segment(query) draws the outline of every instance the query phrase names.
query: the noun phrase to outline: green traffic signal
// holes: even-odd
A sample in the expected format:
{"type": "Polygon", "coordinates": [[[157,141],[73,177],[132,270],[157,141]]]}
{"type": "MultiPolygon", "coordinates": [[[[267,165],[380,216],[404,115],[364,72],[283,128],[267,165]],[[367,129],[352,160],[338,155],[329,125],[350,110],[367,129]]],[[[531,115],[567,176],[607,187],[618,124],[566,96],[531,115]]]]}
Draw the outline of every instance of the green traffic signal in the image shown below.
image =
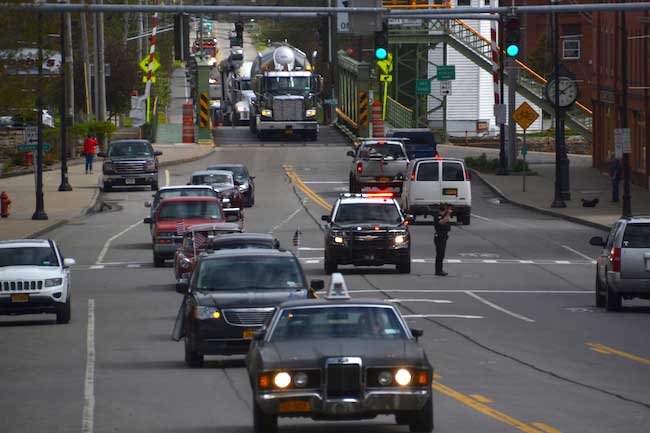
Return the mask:
{"type": "Polygon", "coordinates": [[[375,58],[378,60],[382,60],[386,59],[388,54],[386,49],[382,47],[380,47],[375,49],[375,58]]]}
{"type": "Polygon", "coordinates": [[[519,53],[520,50],[518,45],[508,45],[506,49],[506,52],[509,57],[516,57],[519,53]]]}

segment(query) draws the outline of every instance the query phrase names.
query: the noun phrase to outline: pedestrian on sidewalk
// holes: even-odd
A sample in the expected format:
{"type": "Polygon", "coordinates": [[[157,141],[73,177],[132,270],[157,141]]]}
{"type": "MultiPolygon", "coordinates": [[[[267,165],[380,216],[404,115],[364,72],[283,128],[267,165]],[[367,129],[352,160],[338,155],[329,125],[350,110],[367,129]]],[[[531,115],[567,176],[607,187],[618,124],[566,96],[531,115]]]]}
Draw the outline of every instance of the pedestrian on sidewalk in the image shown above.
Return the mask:
{"type": "Polygon", "coordinates": [[[85,166],[85,173],[87,174],[92,173],[93,167],[93,163],[98,143],[97,139],[90,133],[88,133],[86,138],[84,141],[85,166]]]}
{"type": "Polygon", "coordinates": [[[612,183],[612,202],[619,202],[619,186],[621,179],[622,170],[622,166],[619,158],[614,157],[610,164],[609,173],[612,183]]]}
{"type": "Polygon", "coordinates": [[[445,254],[446,246],[450,230],[450,219],[453,211],[447,203],[442,203],[439,208],[438,212],[434,217],[434,225],[435,229],[434,242],[436,251],[435,264],[435,275],[440,276],[446,276],[449,274],[443,271],[443,262],[445,254]]]}

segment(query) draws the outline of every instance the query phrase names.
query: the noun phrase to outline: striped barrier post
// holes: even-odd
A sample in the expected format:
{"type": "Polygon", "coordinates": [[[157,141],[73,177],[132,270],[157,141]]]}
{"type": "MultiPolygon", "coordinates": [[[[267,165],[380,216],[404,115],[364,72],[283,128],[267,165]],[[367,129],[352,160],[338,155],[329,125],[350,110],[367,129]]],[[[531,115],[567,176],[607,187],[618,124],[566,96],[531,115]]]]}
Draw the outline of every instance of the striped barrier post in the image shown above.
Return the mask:
{"type": "Polygon", "coordinates": [[[191,103],[183,104],[183,113],[182,136],[182,143],[195,143],[194,133],[193,110],[193,106],[191,103]]]}
{"type": "Polygon", "coordinates": [[[201,93],[199,100],[199,128],[209,128],[209,100],[208,93],[201,93]]]}
{"type": "Polygon", "coordinates": [[[359,100],[359,107],[358,126],[360,130],[364,129],[367,130],[368,126],[368,108],[369,96],[367,91],[362,90],[358,92],[359,100]]]}

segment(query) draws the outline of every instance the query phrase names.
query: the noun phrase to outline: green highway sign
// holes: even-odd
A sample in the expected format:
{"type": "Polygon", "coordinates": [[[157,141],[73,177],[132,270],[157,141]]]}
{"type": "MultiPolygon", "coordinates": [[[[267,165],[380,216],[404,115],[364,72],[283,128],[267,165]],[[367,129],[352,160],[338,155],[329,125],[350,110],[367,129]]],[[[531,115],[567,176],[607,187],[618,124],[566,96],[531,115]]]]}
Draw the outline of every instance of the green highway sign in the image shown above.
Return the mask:
{"type": "Polygon", "coordinates": [[[455,72],[455,65],[438,65],[436,75],[437,80],[442,81],[455,80],[456,77],[455,72]]]}
{"type": "MultiPolygon", "coordinates": [[[[37,145],[35,144],[21,144],[17,145],[17,150],[23,152],[30,152],[28,151],[36,152],[37,150],[37,145]]],[[[43,152],[47,152],[51,150],[51,145],[48,143],[43,143],[43,152]]]]}
{"type": "Polygon", "coordinates": [[[417,79],[416,82],[416,94],[421,95],[429,95],[431,92],[431,82],[427,79],[417,79]]]}

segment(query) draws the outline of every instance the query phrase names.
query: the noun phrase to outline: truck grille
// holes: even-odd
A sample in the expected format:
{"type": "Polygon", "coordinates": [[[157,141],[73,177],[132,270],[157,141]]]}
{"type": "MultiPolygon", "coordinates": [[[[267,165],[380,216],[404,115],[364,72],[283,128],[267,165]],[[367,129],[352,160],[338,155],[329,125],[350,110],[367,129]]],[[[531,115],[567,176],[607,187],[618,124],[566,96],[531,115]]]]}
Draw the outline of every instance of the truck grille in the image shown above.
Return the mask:
{"type": "Polygon", "coordinates": [[[145,162],[117,162],[113,164],[114,173],[121,174],[140,174],[145,172],[145,162]]]}
{"type": "Polygon", "coordinates": [[[275,308],[270,307],[268,308],[227,309],[223,310],[225,320],[231,325],[238,326],[262,326],[273,314],[275,308]]]}
{"type": "Polygon", "coordinates": [[[373,232],[354,232],[352,239],[353,239],[352,246],[353,248],[366,249],[384,249],[386,246],[387,233],[383,232],[371,231],[373,232]]]}
{"type": "Polygon", "coordinates": [[[273,104],[273,118],[280,121],[303,120],[303,114],[304,112],[302,99],[274,99],[273,104]]]}
{"type": "Polygon", "coordinates": [[[361,392],[361,366],[357,364],[328,364],[327,369],[326,380],[327,398],[341,398],[350,397],[355,398],[359,396],[361,392]]]}
{"type": "Polygon", "coordinates": [[[5,292],[33,292],[42,290],[43,282],[42,280],[38,280],[24,281],[0,281],[0,291],[5,292]]]}

